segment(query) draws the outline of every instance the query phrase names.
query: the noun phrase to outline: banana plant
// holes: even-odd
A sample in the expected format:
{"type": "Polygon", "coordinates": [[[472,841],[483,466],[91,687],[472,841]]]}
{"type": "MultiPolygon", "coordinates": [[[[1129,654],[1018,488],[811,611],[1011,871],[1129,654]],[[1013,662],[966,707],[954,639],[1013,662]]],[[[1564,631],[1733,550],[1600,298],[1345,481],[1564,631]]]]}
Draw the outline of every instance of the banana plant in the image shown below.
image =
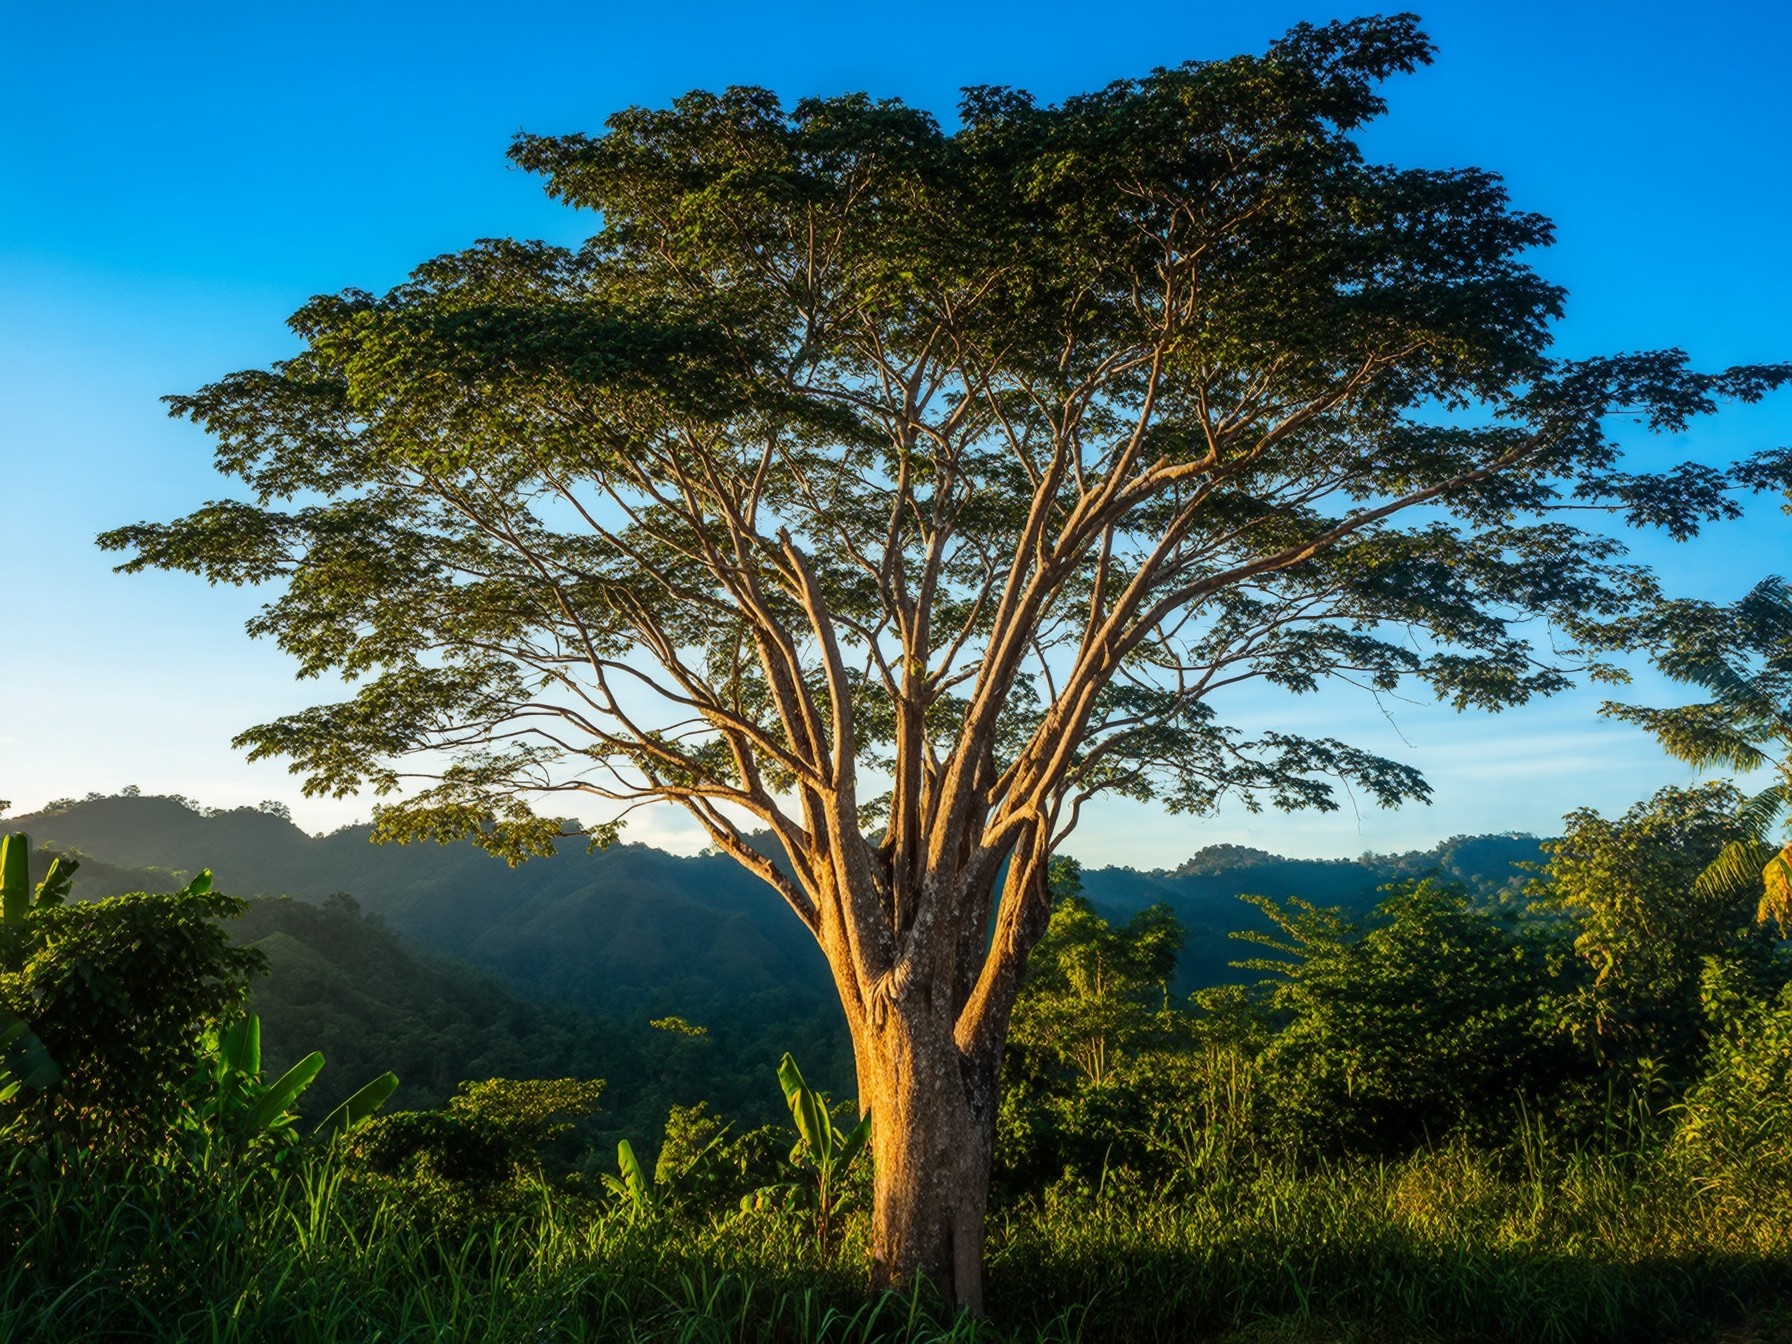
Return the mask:
{"type": "Polygon", "coordinates": [[[227,1139],[249,1143],[264,1135],[278,1137],[290,1131],[292,1120],[289,1110],[322,1069],[325,1057],[313,1050],[270,1084],[263,1081],[259,1016],[250,1013],[221,1034],[202,1063],[205,1080],[202,1102],[195,1108],[195,1119],[211,1133],[227,1139]]]}
{"type": "Polygon", "coordinates": [[[36,912],[63,904],[68,897],[78,862],[61,854],[54,858],[43,880],[33,886],[30,882],[30,844],[27,834],[15,832],[0,839],[0,968],[16,971],[21,967],[30,950],[30,917],[36,912]]]}
{"type": "MultiPolygon", "coordinates": [[[[291,1109],[325,1066],[322,1052],[312,1051],[270,1083],[263,1081],[260,1022],[258,1015],[248,1014],[219,1036],[202,1062],[193,1119],[209,1140],[240,1149],[265,1139],[281,1144],[293,1142],[295,1120],[291,1109]]],[[[368,1083],[328,1115],[316,1132],[346,1132],[368,1119],[396,1089],[399,1080],[389,1072],[368,1083]]]]}
{"type": "Polygon", "coordinates": [[[870,1137],[871,1115],[865,1115],[848,1130],[838,1127],[824,1097],[808,1086],[791,1054],[784,1054],[778,1068],[778,1080],[792,1114],[799,1139],[790,1152],[791,1164],[808,1172],[815,1202],[818,1247],[825,1257],[830,1246],[834,1221],[842,1200],[841,1188],[848,1170],[870,1137]]]}
{"type": "Polygon", "coordinates": [[[660,1203],[659,1193],[637,1160],[630,1142],[624,1138],[618,1142],[618,1173],[614,1175],[606,1173],[602,1176],[603,1183],[628,1211],[632,1220],[656,1209],[660,1203]]]}
{"type": "MultiPolygon", "coordinates": [[[[78,862],[62,855],[54,858],[44,879],[34,886],[30,882],[30,848],[28,836],[17,831],[0,839],[0,970],[16,971],[24,964],[32,945],[30,917],[38,911],[63,904],[68,896],[78,862]]],[[[24,1018],[0,1008],[0,1102],[9,1101],[25,1089],[42,1091],[60,1081],[60,1071],[24,1018]]]]}
{"type": "Polygon", "coordinates": [[[343,1134],[355,1129],[373,1116],[398,1087],[400,1081],[395,1074],[389,1071],[365,1084],[325,1117],[316,1128],[315,1133],[343,1134]]]}

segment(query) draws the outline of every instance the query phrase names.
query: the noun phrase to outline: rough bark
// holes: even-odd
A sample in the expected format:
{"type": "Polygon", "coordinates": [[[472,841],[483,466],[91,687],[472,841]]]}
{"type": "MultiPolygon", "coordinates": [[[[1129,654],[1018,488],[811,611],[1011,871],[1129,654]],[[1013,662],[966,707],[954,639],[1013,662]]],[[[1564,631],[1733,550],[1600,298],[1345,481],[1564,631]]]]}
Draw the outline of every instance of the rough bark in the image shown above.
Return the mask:
{"type": "Polygon", "coordinates": [[[916,994],[920,1002],[889,1012],[880,1028],[872,1028],[863,1053],[870,1076],[861,1076],[862,1104],[868,1104],[873,1117],[872,1139],[875,1161],[875,1197],[872,1226],[873,1281],[879,1287],[899,1286],[921,1276],[931,1280],[954,1307],[977,1314],[983,1310],[984,1223],[993,1149],[997,1071],[964,1056],[954,1039],[950,1017],[916,994]]]}

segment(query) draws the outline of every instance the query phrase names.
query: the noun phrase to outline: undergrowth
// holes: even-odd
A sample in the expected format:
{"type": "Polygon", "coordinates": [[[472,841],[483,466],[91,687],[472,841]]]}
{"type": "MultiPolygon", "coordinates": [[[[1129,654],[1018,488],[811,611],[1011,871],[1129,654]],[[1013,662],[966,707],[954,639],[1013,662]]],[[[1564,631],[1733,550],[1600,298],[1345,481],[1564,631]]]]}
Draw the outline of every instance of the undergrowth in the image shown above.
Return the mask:
{"type": "Polygon", "coordinates": [[[326,1151],[278,1169],[198,1174],[156,1167],[48,1178],[15,1168],[0,1201],[0,1344],[29,1341],[587,1341],[825,1341],[829,1344],[1116,1341],[1523,1340],[1771,1339],[1792,1335],[1792,1213],[1780,1189],[1718,1200],[1666,1154],[1487,1155],[1456,1147],[1389,1164],[1353,1162],[1303,1171],[1271,1164],[1218,1170],[1174,1196],[1142,1189],[1117,1176],[1095,1191],[1056,1190],[1004,1210],[991,1222],[989,1319],[953,1319],[923,1287],[867,1297],[864,1218],[849,1221],[842,1246],[824,1259],[804,1226],[773,1209],[696,1219],[608,1208],[538,1186],[498,1218],[441,1210],[361,1181],[326,1151]]]}

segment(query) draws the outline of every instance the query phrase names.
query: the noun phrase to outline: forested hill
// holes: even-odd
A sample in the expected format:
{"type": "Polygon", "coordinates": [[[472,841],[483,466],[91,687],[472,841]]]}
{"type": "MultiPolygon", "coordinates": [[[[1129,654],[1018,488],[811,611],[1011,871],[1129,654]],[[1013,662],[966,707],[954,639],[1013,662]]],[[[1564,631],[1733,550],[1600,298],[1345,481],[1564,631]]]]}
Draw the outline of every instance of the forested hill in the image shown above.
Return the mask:
{"type": "MultiPolygon", "coordinates": [[[[575,842],[554,857],[511,868],[470,846],[373,846],[364,825],[313,838],[279,815],[250,808],[210,813],[171,797],[113,796],[63,804],[5,823],[37,838],[128,869],[213,870],[218,888],[244,896],[288,895],[315,903],[339,890],[422,946],[502,976],[539,1002],[577,1004],[635,1022],[670,1013],[711,1025],[721,1018],[833,1020],[832,991],[820,956],[801,927],[760,883],[724,857],[678,857],[644,846],[623,844],[589,855],[575,842]]],[[[1427,851],[1334,860],[1291,859],[1240,846],[1208,846],[1175,870],[1089,869],[1084,874],[1085,892],[1100,911],[1123,918],[1158,900],[1171,906],[1190,929],[1177,981],[1183,990],[1233,977],[1228,964],[1241,950],[1228,931],[1258,925],[1255,911],[1235,898],[1244,892],[1366,909],[1388,881],[1440,871],[1484,900],[1517,888],[1527,875],[1519,865],[1540,860],[1539,841],[1526,835],[1455,838],[1427,851]]],[[[88,896],[109,894],[97,868],[79,887],[88,896]]]]}
{"type": "Polygon", "coordinates": [[[1539,839],[1530,835],[1498,834],[1449,839],[1428,850],[1331,860],[1295,859],[1237,845],[1209,845],[1173,870],[1140,871],[1117,866],[1083,871],[1084,894],[1108,917],[1127,917],[1158,901],[1171,906],[1186,927],[1188,937],[1178,964],[1176,987],[1183,992],[1224,981],[1255,978],[1229,964],[1246,952],[1228,933],[1245,928],[1269,930],[1257,910],[1237,899],[1242,894],[1304,899],[1316,905],[1368,910],[1384,885],[1403,879],[1437,875],[1466,889],[1477,901],[1490,904],[1517,894],[1533,874],[1527,866],[1547,859],[1539,839]]]}
{"type": "MultiPolygon", "coordinates": [[[[7,827],[118,866],[179,872],[211,868],[218,889],[246,897],[287,895],[315,903],[340,890],[354,896],[362,908],[426,948],[500,975],[540,1002],[572,1002],[638,1020],[673,1013],[700,1021],[710,1008],[747,1001],[762,1016],[831,1005],[832,994],[820,955],[807,934],[758,881],[726,859],[676,857],[644,846],[622,845],[590,856],[575,842],[554,857],[511,868],[469,845],[374,846],[364,825],[313,838],[282,817],[249,808],[207,815],[173,799],[111,796],[7,821],[7,827]]],[[[107,895],[81,882],[82,895],[107,895]]]]}

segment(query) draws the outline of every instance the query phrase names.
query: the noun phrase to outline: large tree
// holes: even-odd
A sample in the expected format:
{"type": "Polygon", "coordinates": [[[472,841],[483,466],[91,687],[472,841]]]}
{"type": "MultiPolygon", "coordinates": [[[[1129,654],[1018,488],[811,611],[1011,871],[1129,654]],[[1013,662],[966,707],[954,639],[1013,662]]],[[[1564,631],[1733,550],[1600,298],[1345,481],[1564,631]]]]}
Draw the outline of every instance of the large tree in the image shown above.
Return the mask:
{"type": "Polygon", "coordinates": [[[1352,136],[1384,109],[1378,83],[1431,57],[1413,18],[1298,27],[1261,57],[1184,64],[1047,107],[1008,88],[968,90],[954,131],[902,103],[849,96],[796,103],[747,87],[616,114],[600,136],[519,137],[511,157],[595,221],[582,249],[493,240],[425,264],[393,291],[318,297],[292,319],[303,353],[170,401],[217,438],[217,462],[249,495],[103,537],[127,562],[276,588],[251,633],[275,638],[307,676],[335,672],[360,683],[355,695],[244,732],[252,757],[288,757],[312,794],[382,793],[381,839],[473,837],[513,860],[554,846],[561,795],[680,807],[781,897],[826,953],[854,1044],[860,1104],[875,1117],[874,1257],[881,1277],[932,1274],[960,1304],[977,1306],[998,1065],[1025,958],[1049,918],[1048,861],[1091,798],[1111,793],[1204,813],[1230,794],[1250,805],[1330,809],[1340,783],[1388,806],[1427,793],[1414,770],[1330,738],[1229,728],[1218,715],[1228,687],[1258,679],[1299,694],[1338,679],[1378,692],[1417,682],[1458,707],[1503,708],[1570,683],[1593,625],[1632,614],[1654,591],[1616,543],[1552,516],[1559,503],[1611,507],[1683,532],[1725,509],[1730,479],[1711,469],[1626,476],[1607,420],[1617,411],[1674,431],[1722,397],[1754,398],[1789,376],[1785,367],[1698,374],[1676,353],[1563,362],[1546,355],[1563,294],[1526,263],[1551,234],[1485,171],[1403,170],[1367,163],[1352,136]]]}

